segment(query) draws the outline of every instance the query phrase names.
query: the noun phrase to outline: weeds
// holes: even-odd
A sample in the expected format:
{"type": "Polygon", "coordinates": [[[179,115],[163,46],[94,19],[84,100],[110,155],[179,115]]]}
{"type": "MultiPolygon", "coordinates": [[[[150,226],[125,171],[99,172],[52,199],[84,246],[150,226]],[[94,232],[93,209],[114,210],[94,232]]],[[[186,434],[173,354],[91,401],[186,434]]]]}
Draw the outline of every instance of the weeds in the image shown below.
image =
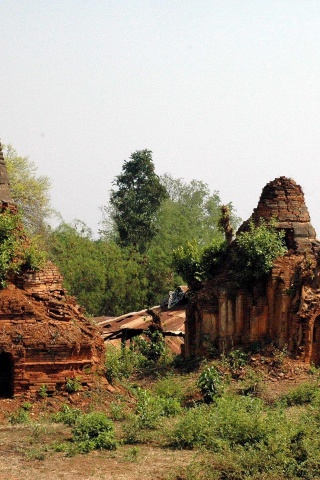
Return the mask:
{"type": "Polygon", "coordinates": [[[314,383],[310,383],[306,382],[299,385],[280,397],[280,402],[287,406],[300,405],[311,403],[319,389],[318,385],[314,383]]]}
{"type": "Polygon", "coordinates": [[[9,417],[9,421],[12,425],[19,424],[28,423],[30,419],[29,416],[29,414],[27,410],[23,408],[19,408],[16,412],[12,413],[9,417]]]}
{"type": "Polygon", "coordinates": [[[65,451],[67,455],[71,456],[77,453],[88,453],[93,450],[115,450],[117,447],[117,442],[115,438],[114,426],[111,420],[102,412],[93,412],[86,414],[82,414],[75,419],[72,430],[72,443],[64,443],[60,444],[55,447],[56,451],[65,451]]]}
{"type": "Polygon", "coordinates": [[[223,388],[223,384],[220,372],[213,366],[209,366],[204,369],[200,375],[197,383],[198,387],[203,395],[204,399],[207,403],[211,403],[215,398],[221,394],[223,388]]]}
{"type": "Polygon", "coordinates": [[[53,414],[51,418],[53,422],[60,423],[60,422],[65,424],[69,426],[73,426],[76,422],[77,418],[82,414],[81,410],[76,408],[72,408],[67,405],[63,405],[61,411],[54,414],[53,414]]]}
{"type": "Polygon", "coordinates": [[[82,386],[80,380],[76,377],[74,378],[70,378],[66,380],[65,386],[65,390],[69,393],[73,393],[78,392],[81,388],[82,386]]]}

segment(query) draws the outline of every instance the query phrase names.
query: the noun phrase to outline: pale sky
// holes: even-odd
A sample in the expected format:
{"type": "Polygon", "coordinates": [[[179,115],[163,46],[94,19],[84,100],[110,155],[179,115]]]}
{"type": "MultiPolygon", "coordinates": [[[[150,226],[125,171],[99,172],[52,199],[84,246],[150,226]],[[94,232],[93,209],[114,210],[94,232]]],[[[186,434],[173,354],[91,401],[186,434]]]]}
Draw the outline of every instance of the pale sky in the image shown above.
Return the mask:
{"type": "Polygon", "coordinates": [[[1,64],[0,87],[0,141],[13,145],[20,155],[27,156],[37,165],[39,174],[46,174],[52,181],[52,204],[68,222],[78,217],[96,232],[101,218],[99,206],[107,204],[114,177],[120,173],[124,161],[137,149],[152,149],[157,174],[169,172],[174,177],[202,180],[219,193],[224,203],[231,201],[243,221],[250,216],[266,183],[282,175],[293,178],[303,188],[312,223],[320,235],[320,0],[302,0],[0,0],[1,33],[0,38],[1,64]]]}

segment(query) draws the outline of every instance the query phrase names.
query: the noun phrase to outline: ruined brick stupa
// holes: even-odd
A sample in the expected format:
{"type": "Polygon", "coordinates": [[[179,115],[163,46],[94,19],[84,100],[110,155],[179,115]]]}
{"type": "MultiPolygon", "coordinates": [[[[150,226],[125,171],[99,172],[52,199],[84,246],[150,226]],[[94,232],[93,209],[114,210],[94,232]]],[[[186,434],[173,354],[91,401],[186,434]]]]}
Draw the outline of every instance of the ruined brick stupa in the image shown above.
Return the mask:
{"type": "MultiPolygon", "coordinates": [[[[0,397],[25,396],[36,394],[41,388],[49,394],[58,390],[64,390],[69,379],[76,378],[84,386],[90,386],[93,373],[102,367],[104,348],[99,329],[83,316],[82,311],[73,298],[68,296],[62,286],[63,279],[58,270],[52,263],[48,262],[41,271],[26,271],[8,280],[6,288],[0,290],[0,397]]],[[[0,213],[8,208],[15,213],[16,207],[11,197],[7,171],[0,143],[0,213]]]]}
{"type": "MultiPolygon", "coordinates": [[[[247,228],[251,219],[257,225],[262,217],[267,223],[274,219],[278,229],[284,230],[288,253],[276,260],[268,277],[264,280],[262,285],[253,285],[249,288],[230,288],[230,279],[226,273],[227,269],[223,266],[212,279],[203,284],[203,288],[194,293],[189,303],[186,324],[185,352],[187,356],[198,355],[206,355],[213,346],[219,350],[262,343],[269,341],[281,348],[286,346],[292,355],[304,361],[320,365],[320,244],[316,239],[316,233],[310,222],[310,218],[301,187],[290,178],[280,177],[269,183],[264,188],[258,205],[250,219],[240,227],[237,234],[247,228]]],[[[234,241],[229,247],[226,260],[227,266],[233,246],[234,241]]]]}

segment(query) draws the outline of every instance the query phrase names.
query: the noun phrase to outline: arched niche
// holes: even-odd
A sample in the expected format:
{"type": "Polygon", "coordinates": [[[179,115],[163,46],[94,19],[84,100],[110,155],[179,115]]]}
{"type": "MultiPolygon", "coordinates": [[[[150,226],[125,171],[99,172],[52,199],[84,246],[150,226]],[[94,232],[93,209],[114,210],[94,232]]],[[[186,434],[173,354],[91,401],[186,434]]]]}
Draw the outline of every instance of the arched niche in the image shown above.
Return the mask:
{"type": "Polygon", "coordinates": [[[14,362],[13,357],[10,353],[6,352],[1,352],[0,355],[0,398],[9,398],[13,397],[14,393],[14,362]]]}

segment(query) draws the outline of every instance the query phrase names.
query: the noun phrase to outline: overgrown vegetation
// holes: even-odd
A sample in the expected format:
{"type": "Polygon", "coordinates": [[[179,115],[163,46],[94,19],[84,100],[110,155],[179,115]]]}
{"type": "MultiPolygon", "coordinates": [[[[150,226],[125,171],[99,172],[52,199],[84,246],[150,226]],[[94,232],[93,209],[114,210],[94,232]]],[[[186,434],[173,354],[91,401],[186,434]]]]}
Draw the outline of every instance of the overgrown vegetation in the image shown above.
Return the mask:
{"type": "Polygon", "coordinates": [[[284,232],[277,231],[274,225],[274,223],[268,226],[262,218],[259,225],[255,226],[252,221],[249,224],[249,229],[240,233],[237,237],[236,242],[236,247],[233,253],[233,258],[231,268],[231,273],[236,284],[239,285],[246,285],[251,284],[267,275],[271,268],[275,259],[279,256],[284,255],[287,251],[284,241],[284,232]]]}
{"type": "MultiPolygon", "coordinates": [[[[314,366],[310,374],[310,379],[288,390],[270,402],[263,389],[245,389],[246,381],[260,377],[260,382],[267,382],[269,372],[278,372],[280,379],[286,369],[287,358],[284,351],[280,362],[275,361],[281,352],[271,347],[264,353],[256,354],[253,362],[250,354],[238,349],[209,362],[194,363],[194,370],[188,374],[176,367],[177,361],[167,362],[165,371],[156,361],[144,358],[144,376],[138,361],[128,372],[128,358],[133,359],[138,353],[125,347],[118,350],[117,363],[117,372],[125,372],[113,376],[113,384],[116,388],[111,402],[99,406],[89,402],[87,411],[66,404],[47,421],[63,424],[68,431],[60,441],[44,447],[43,443],[45,426],[36,426],[30,416],[32,405],[26,402],[7,419],[18,428],[21,423],[32,431],[32,445],[27,449],[26,456],[43,460],[49,452],[57,451],[69,456],[88,453],[93,450],[113,450],[117,448],[125,461],[138,461],[138,446],[125,451],[125,445],[150,445],[154,447],[194,451],[193,460],[170,476],[160,478],[199,480],[207,479],[280,480],[315,479],[320,477],[320,462],[318,453],[320,445],[320,414],[319,371],[314,366]]],[[[81,403],[86,395],[84,391],[81,403]]],[[[173,463],[171,470],[176,470],[173,463]]]]}
{"type": "Polygon", "coordinates": [[[23,269],[30,269],[32,270],[40,268],[43,264],[46,257],[45,253],[38,246],[36,236],[28,240],[21,223],[21,219],[20,215],[12,213],[8,208],[0,214],[0,286],[4,288],[9,277],[19,272],[23,269]]]}
{"type": "MultiPolygon", "coordinates": [[[[234,285],[239,286],[246,286],[250,285],[264,277],[268,274],[276,258],[285,254],[287,249],[284,243],[284,232],[277,231],[273,223],[267,225],[262,219],[257,227],[251,220],[248,225],[248,230],[241,232],[236,238],[233,247],[228,251],[229,257],[228,263],[229,267],[229,275],[234,285]]],[[[213,276],[219,272],[219,268],[226,256],[227,250],[227,242],[220,239],[214,241],[211,245],[204,247],[195,241],[186,243],[185,246],[178,247],[173,253],[173,265],[176,271],[188,284],[191,288],[196,289],[200,284],[200,282],[213,276]]]]}

